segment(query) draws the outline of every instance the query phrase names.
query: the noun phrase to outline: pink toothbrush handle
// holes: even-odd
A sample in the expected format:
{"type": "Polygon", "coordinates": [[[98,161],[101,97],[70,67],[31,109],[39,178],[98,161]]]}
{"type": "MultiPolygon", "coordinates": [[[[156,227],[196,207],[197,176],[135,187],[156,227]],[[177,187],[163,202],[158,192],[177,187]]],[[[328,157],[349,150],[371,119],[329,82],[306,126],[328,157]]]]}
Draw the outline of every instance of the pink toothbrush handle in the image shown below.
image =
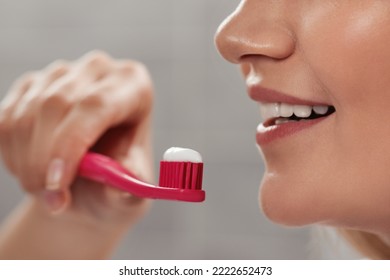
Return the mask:
{"type": "Polygon", "coordinates": [[[82,177],[123,190],[139,197],[159,199],[177,200],[193,202],[199,202],[204,200],[205,196],[204,191],[160,187],[149,184],[137,179],[127,170],[117,162],[110,158],[103,155],[90,152],[85,155],[82,159],[79,166],[79,175],[82,177]]]}

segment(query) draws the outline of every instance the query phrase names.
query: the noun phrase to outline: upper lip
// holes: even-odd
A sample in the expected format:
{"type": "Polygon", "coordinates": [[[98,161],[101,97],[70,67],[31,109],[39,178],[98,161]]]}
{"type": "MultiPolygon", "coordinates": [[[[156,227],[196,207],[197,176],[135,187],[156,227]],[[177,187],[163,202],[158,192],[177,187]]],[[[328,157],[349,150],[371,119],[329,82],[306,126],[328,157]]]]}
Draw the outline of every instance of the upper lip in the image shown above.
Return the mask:
{"type": "Polygon", "coordinates": [[[282,93],[275,90],[263,87],[259,85],[249,85],[248,88],[248,93],[251,99],[261,103],[285,103],[295,105],[299,105],[316,106],[323,105],[328,106],[330,105],[323,102],[319,102],[310,100],[306,100],[293,96],[282,93]]]}

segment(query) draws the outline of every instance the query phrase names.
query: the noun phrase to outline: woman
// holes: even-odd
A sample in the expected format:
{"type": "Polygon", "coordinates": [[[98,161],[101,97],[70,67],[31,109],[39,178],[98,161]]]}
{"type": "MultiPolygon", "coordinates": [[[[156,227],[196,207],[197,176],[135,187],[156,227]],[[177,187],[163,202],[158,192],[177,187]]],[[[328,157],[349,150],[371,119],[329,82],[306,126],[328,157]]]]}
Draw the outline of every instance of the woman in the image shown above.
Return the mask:
{"type": "MultiPolygon", "coordinates": [[[[260,104],[265,120],[258,128],[256,140],[263,153],[267,168],[261,186],[261,206],[268,217],[275,222],[288,225],[324,224],[350,230],[346,233],[369,258],[389,258],[389,202],[390,192],[387,168],[390,158],[386,150],[390,143],[390,129],[381,123],[389,113],[390,96],[386,91],[390,86],[385,74],[390,70],[390,52],[386,49],[390,39],[390,4],[384,1],[298,1],[268,1],[248,0],[242,2],[233,14],[227,18],[218,30],[216,41],[219,51],[227,60],[240,65],[252,99],[260,104]]],[[[149,123],[152,101],[152,87],[146,70],[141,64],[130,61],[116,61],[102,53],[94,52],[75,62],[57,62],[43,70],[26,76],[15,84],[2,104],[1,117],[1,148],[4,161],[9,169],[32,196],[5,225],[6,231],[0,242],[0,258],[106,258],[123,235],[145,212],[148,202],[142,199],[128,197],[105,186],[91,186],[92,183],[75,178],[75,171],[82,155],[90,148],[114,157],[146,180],[150,180],[151,168],[149,137],[149,123]],[[91,229],[95,234],[91,239],[91,229]]]]}
{"type": "Polygon", "coordinates": [[[219,51],[227,60],[240,65],[252,99],[261,103],[267,119],[258,129],[257,140],[263,152],[267,169],[264,175],[261,188],[261,205],[266,215],[275,222],[290,225],[300,225],[318,223],[367,232],[367,234],[354,231],[349,235],[367,256],[375,258],[390,258],[390,251],[388,245],[390,234],[390,194],[388,168],[390,159],[388,149],[390,142],[390,129],[381,122],[389,116],[390,84],[386,74],[390,69],[390,53],[386,47],[390,40],[390,3],[382,1],[242,1],[240,6],[221,26],[216,38],[219,51]],[[291,107],[284,104],[294,104],[294,114],[306,118],[312,106],[328,106],[314,117],[320,116],[325,112],[331,115],[313,120],[275,125],[275,117],[291,114],[291,107]]]}

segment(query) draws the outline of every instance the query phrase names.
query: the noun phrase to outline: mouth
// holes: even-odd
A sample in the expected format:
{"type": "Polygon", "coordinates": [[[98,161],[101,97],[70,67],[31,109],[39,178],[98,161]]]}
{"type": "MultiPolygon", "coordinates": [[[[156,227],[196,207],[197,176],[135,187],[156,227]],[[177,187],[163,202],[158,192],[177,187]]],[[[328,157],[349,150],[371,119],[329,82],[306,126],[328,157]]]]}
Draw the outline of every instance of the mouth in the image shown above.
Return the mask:
{"type": "Polygon", "coordinates": [[[316,105],[312,106],[308,105],[304,105],[283,103],[259,103],[261,115],[262,119],[264,120],[263,125],[266,129],[267,128],[278,125],[290,124],[296,122],[315,120],[320,118],[324,118],[332,114],[336,111],[334,106],[328,105],[316,105]]]}
{"type": "Polygon", "coordinates": [[[293,134],[305,129],[309,128],[327,119],[336,112],[335,107],[330,105],[303,105],[283,103],[259,103],[262,117],[264,121],[257,128],[257,133],[256,138],[259,145],[263,146],[276,140],[293,134]]]}
{"type": "Polygon", "coordinates": [[[257,128],[257,133],[256,138],[259,145],[265,145],[277,139],[288,136],[315,125],[329,118],[336,113],[336,108],[331,104],[327,104],[326,100],[309,100],[300,98],[282,93],[256,85],[252,85],[248,87],[248,92],[250,97],[259,104],[261,116],[263,121],[257,128]]]}

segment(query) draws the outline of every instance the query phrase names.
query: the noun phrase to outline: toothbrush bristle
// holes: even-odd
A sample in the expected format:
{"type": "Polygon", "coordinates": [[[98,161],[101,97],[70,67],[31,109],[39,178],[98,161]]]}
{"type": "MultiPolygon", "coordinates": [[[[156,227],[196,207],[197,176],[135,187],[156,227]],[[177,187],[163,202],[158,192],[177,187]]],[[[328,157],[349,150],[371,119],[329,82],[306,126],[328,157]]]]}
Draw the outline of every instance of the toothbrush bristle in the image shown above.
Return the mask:
{"type": "Polygon", "coordinates": [[[179,189],[198,190],[202,190],[203,168],[203,163],[182,162],[162,161],[160,163],[160,171],[159,186],[164,187],[179,189]]]}

